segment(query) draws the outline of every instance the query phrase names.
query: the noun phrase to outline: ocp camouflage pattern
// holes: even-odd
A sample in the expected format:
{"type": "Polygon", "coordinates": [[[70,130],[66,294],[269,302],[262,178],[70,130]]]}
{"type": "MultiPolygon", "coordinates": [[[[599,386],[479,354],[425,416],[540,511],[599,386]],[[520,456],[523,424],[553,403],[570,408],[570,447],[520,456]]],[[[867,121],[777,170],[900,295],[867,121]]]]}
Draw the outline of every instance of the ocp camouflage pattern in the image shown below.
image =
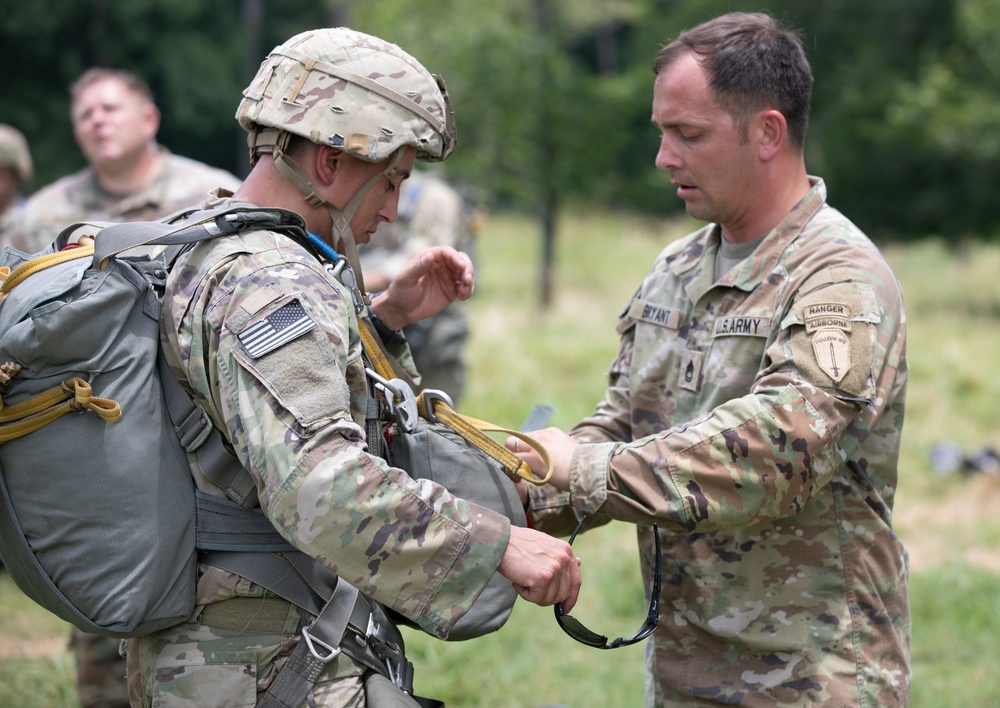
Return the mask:
{"type": "MultiPolygon", "coordinates": [[[[661,530],[663,573],[659,625],[647,650],[647,701],[649,705],[774,705],[885,706],[906,704],[910,685],[907,551],[891,527],[906,385],[905,316],[900,288],[888,264],[869,239],[826,202],[825,184],[812,177],[813,189],[748,258],[714,283],[713,265],[720,240],[719,228],[711,225],[665,248],[620,319],[621,348],[609,371],[609,385],[594,414],[574,427],[573,435],[586,442],[573,457],[570,500],[573,507],[638,524],[644,583],[650,587],[652,566],[652,522],[661,530]]],[[[565,497],[544,492],[533,494],[536,524],[565,531],[565,497]]]]}

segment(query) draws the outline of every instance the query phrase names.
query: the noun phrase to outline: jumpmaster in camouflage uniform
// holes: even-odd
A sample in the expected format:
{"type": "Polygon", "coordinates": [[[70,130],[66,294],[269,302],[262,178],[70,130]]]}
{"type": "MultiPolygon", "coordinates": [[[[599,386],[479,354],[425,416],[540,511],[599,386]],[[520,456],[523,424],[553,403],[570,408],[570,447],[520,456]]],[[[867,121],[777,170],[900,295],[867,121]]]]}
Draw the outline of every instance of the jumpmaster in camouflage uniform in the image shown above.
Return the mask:
{"type": "MultiPolygon", "coordinates": [[[[232,445],[238,458],[256,481],[261,507],[272,523],[295,547],[320,561],[363,592],[442,639],[469,608],[496,571],[511,533],[508,518],[456,498],[435,483],[415,480],[368,453],[364,429],[369,400],[360,337],[351,295],[325,268],[316,254],[283,233],[260,231],[203,242],[180,257],[169,277],[161,330],[163,349],[170,365],[232,445]],[[254,330],[296,321],[295,337],[278,336],[275,348],[259,347],[250,339],[254,330]]],[[[300,636],[297,611],[279,599],[259,600],[270,593],[241,577],[203,564],[199,569],[198,607],[190,622],[128,642],[129,679],[133,705],[253,705],[258,693],[269,687],[300,636]],[[235,602],[246,619],[226,627],[201,621],[235,602]]],[[[415,85],[436,86],[422,67],[396,47],[371,37],[341,29],[302,33],[274,51],[246,92],[237,116],[247,128],[301,119],[329,122],[330,110],[308,110],[319,94],[370,127],[365,131],[314,138],[379,161],[381,152],[417,142],[433,157],[448,153],[442,134],[356,84],[331,78],[343,68],[327,63],[345,55],[376,63],[365,72],[383,71],[379,83],[401,95],[415,85]],[[387,111],[399,111],[409,133],[380,131],[387,111]],[[337,55],[323,62],[298,50],[299,45],[312,42],[311,51],[337,55]],[[417,81],[399,63],[402,59],[427,76],[417,81]],[[340,39],[328,50],[315,44],[340,39]]],[[[342,653],[328,664],[314,689],[315,703],[322,706],[362,706],[361,667],[342,653]]],[[[414,374],[404,339],[390,351],[414,374]]],[[[222,495],[192,467],[196,482],[206,493],[222,495]]],[[[424,95],[424,108],[438,110],[440,94],[435,105],[424,95]]]]}
{"type": "Polygon", "coordinates": [[[241,182],[232,174],[191,159],[169,153],[165,148],[159,147],[163,158],[156,176],[149,184],[137,191],[126,195],[112,194],[101,188],[93,167],[88,166],[41,189],[28,199],[20,219],[12,228],[11,244],[27,253],[36,253],[47,247],[67,225],[83,221],[127,222],[157,219],[181,209],[202,205],[210,190],[219,187],[235,190],[241,182]]]}
{"type": "MultiPolygon", "coordinates": [[[[825,184],[812,177],[813,189],[746,259],[714,283],[713,267],[720,242],[720,228],[711,225],[665,248],[619,321],[620,351],[609,372],[609,388],[592,416],[577,424],[571,435],[590,444],[579,447],[572,461],[570,503],[577,508],[637,524],[644,581],[649,588],[652,566],[651,523],[660,525],[663,567],[659,625],[647,649],[647,701],[649,705],[774,705],[891,706],[906,703],[910,685],[906,550],[891,528],[906,381],[904,309],[897,280],[875,246],[841,214],[825,204],[825,184]]],[[[565,532],[565,495],[532,492],[536,526],[565,532]]]]}

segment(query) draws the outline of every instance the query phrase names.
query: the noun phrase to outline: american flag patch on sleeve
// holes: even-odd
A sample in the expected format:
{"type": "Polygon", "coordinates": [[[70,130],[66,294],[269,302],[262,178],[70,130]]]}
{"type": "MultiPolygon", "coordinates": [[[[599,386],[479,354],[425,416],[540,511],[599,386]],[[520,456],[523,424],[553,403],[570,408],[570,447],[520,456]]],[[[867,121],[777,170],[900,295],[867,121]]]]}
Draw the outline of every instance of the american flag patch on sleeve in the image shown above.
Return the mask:
{"type": "Polygon", "coordinates": [[[274,311],[262,320],[245,329],[238,336],[248,355],[256,359],[292,341],[316,327],[316,323],[310,318],[299,301],[295,300],[274,311]]]}

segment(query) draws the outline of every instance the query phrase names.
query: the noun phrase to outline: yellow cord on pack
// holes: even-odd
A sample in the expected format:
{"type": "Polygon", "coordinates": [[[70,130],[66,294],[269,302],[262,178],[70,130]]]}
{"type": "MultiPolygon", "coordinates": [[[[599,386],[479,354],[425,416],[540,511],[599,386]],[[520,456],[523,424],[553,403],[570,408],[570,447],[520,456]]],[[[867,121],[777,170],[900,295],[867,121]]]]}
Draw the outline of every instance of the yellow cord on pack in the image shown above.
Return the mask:
{"type": "Polygon", "coordinates": [[[4,300],[15,287],[32,275],[46,268],[68,261],[86,257],[92,257],[94,253],[94,245],[89,245],[36,257],[23,263],[7,275],[0,287],[0,301],[4,300]]]}
{"type": "Polygon", "coordinates": [[[85,380],[73,376],[59,385],[41,392],[10,406],[4,406],[0,397],[0,444],[22,437],[39,429],[70,412],[91,411],[107,422],[115,422],[121,418],[122,412],[119,404],[114,400],[92,396],[92,388],[85,380]]]}
{"type": "MultiPolygon", "coordinates": [[[[502,427],[458,413],[444,402],[437,399],[432,411],[428,413],[423,391],[417,397],[418,413],[425,419],[437,419],[478,449],[498,462],[508,473],[517,475],[533,485],[542,486],[548,482],[553,473],[551,461],[545,448],[528,434],[502,427]],[[541,479],[535,476],[526,462],[489,436],[485,432],[503,433],[519,438],[539,453],[546,468],[546,474],[541,479]]],[[[382,348],[359,314],[357,319],[362,340],[367,353],[377,374],[387,380],[394,379],[396,375],[382,348]]]]}

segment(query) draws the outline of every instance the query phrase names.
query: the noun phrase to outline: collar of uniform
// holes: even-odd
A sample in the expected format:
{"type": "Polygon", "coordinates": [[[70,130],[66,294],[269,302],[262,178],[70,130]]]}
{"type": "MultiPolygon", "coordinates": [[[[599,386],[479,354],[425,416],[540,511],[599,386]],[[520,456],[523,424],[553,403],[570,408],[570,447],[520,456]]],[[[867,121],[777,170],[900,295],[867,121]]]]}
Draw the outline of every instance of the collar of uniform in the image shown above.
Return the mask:
{"type": "MultiPolygon", "coordinates": [[[[825,203],[827,194],[825,184],[821,178],[809,176],[811,189],[772,231],[768,233],[752,255],[722,278],[717,284],[742,289],[747,292],[752,291],[776,266],[782,254],[798,237],[807,223],[816,215],[825,203]]],[[[690,283],[686,288],[701,291],[712,286],[714,279],[711,272],[707,272],[707,279],[688,274],[698,265],[702,266],[698,272],[704,273],[707,266],[704,262],[708,255],[717,253],[722,238],[721,229],[717,224],[712,224],[699,231],[678,256],[670,261],[670,268],[677,277],[690,283]]],[[[694,301],[699,300],[698,293],[688,292],[694,301]]]]}
{"type": "Polygon", "coordinates": [[[147,208],[160,212],[160,205],[164,203],[167,184],[167,162],[170,157],[170,151],[158,144],[156,148],[162,158],[151,180],[141,188],[124,196],[107,191],[99,183],[96,172],[93,167],[87,167],[83,200],[89,209],[102,211],[111,215],[112,219],[119,219],[130,213],[147,208]]]}

